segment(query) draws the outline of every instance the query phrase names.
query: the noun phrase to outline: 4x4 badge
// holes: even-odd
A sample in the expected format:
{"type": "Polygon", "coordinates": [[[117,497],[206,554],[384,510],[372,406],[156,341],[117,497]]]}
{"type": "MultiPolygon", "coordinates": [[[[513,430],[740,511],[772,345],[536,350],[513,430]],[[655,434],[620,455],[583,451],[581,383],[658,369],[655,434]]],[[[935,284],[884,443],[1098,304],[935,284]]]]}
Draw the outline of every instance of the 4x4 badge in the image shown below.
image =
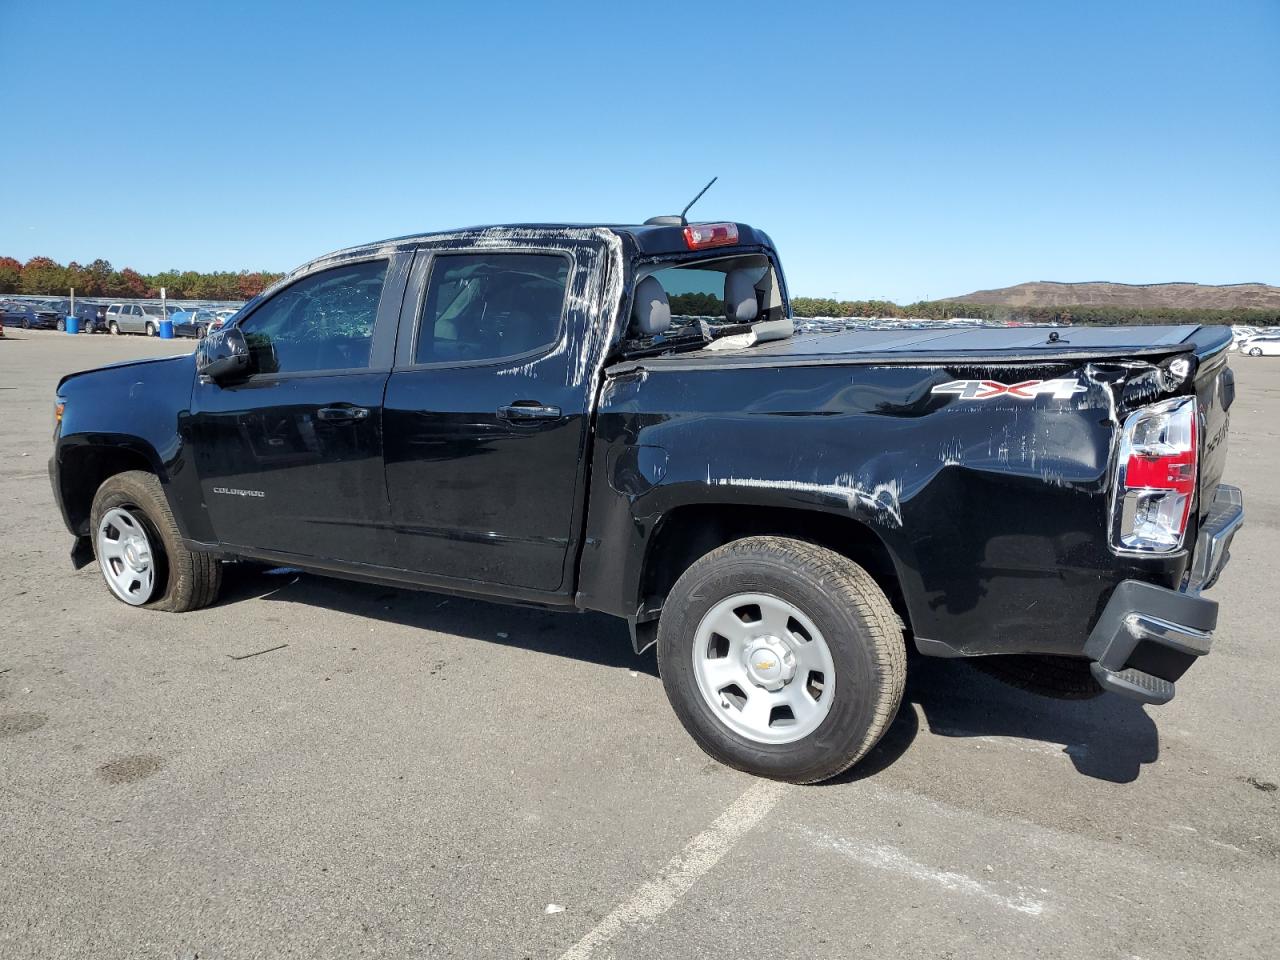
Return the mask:
{"type": "Polygon", "coordinates": [[[987,380],[957,380],[933,387],[930,393],[955,395],[965,400],[985,400],[1003,396],[1021,399],[1032,399],[1037,396],[1049,395],[1056,399],[1067,399],[1076,394],[1086,392],[1088,388],[1075,379],[1065,378],[1050,380],[1031,380],[1010,384],[987,380]]]}

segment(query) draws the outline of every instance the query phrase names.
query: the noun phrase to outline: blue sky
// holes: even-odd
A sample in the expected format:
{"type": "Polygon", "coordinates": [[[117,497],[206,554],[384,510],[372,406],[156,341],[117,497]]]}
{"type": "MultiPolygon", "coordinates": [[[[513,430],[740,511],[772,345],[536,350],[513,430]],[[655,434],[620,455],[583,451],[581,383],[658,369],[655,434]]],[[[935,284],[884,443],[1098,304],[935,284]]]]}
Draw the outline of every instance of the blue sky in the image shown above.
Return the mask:
{"type": "Polygon", "coordinates": [[[780,248],[793,293],[916,300],[1029,280],[1280,282],[1280,0],[1123,2],[541,3],[71,3],[0,0],[6,149],[0,152],[0,254],[86,261],[99,256],[135,269],[286,269],[329,249],[399,234],[478,223],[538,220],[631,222],[679,209],[712,174],[721,179],[695,210],[702,219],[738,219],[767,229],[780,248]]]}

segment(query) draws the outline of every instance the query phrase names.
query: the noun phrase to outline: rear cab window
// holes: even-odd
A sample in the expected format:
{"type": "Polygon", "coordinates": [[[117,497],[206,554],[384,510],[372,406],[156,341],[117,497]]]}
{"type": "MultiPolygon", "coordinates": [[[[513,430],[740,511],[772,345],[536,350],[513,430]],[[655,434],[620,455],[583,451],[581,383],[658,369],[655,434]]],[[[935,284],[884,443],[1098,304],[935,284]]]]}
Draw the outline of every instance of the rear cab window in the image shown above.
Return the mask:
{"type": "Polygon", "coordinates": [[[649,264],[637,270],[637,281],[650,276],[660,283],[668,298],[672,323],[664,335],[670,337],[691,332],[701,321],[714,333],[722,332],[724,328],[783,319],[786,313],[776,272],[770,259],[762,253],[728,257],[711,257],[689,261],[649,264]]]}

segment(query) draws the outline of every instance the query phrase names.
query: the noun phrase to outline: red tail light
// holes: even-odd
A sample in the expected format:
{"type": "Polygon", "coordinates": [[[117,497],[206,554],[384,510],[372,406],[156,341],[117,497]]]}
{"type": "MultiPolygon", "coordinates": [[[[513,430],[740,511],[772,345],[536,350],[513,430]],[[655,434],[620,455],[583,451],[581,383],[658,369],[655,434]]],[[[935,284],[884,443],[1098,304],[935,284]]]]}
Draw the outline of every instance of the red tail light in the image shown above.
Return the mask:
{"type": "Polygon", "coordinates": [[[712,223],[691,225],[684,227],[684,235],[688,248],[692,250],[733,245],[738,242],[738,232],[737,225],[733,223],[712,223]]]}
{"type": "Polygon", "coordinates": [[[1124,551],[1142,553],[1168,553],[1181,549],[1197,487],[1198,468],[1197,409],[1195,397],[1182,397],[1145,407],[1127,417],[1122,433],[1113,514],[1113,548],[1124,551]]]}

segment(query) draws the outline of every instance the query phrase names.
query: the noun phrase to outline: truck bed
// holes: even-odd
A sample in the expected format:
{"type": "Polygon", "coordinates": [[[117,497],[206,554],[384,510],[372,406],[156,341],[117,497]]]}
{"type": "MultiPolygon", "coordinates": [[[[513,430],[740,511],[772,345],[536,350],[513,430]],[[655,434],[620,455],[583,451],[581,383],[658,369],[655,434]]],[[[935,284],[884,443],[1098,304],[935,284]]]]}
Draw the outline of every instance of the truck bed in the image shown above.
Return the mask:
{"type": "Polygon", "coordinates": [[[772,365],[852,363],[968,363],[1160,357],[1193,348],[1201,356],[1222,349],[1230,340],[1229,328],[1192,325],[1132,325],[1128,326],[1049,327],[919,328],[888,330],[858,330],[830,333],[797,333],[792,337],[735,351],[699,350],[621,363],[612,369],[620,373],[638,366],[670,368],[698,368],[714,365],[772,365]],[[1059,335],[1057,341],[1050,341],[1051,332],[1059,335]]]}

